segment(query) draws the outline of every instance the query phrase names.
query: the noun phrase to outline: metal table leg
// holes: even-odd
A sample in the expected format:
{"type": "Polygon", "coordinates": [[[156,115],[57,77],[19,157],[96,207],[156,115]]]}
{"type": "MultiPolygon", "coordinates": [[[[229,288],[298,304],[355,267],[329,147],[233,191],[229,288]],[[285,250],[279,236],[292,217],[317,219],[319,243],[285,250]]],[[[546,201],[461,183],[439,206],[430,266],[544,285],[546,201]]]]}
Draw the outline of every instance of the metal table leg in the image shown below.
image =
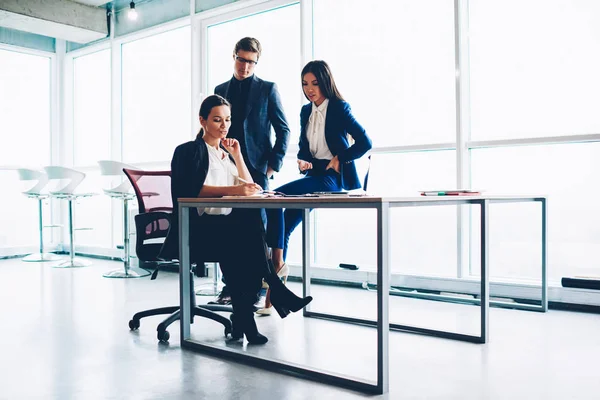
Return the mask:
{"type": "MultiPolygon", "coordinates": [[[[303,297],[309,296],[311,292],[310,288],[311,278],[311,262],[312,264],[311,255],[311,244],[310,235],[311,231],[310,220],[310,209],[303,209],[302,229],[302,275],[303,297]]],[[[303,310],[303,316],[307,316],[310,311],[311,304],[308,304],[303,310]]]]}
{"type": "MultiPolygon", "coordinates": [[[[189,208],[180,205],[180,293],[181,315],[181,346],[215,356],[278,372],[288,373],[321,382],[364,392],[378,394],[388,393],[389,389],[389,311],[388,303],[389,281],[389,242],[388,219],[389,206],[387,203],[377,210],[378,220],[378,281],[381,288],[378,293],[377,346],[377,378],[376,382],[355,377],[351,377],[307,366],[230,350],[219,346],[204,343],[191,339],[190,327],[191,319],[189,314],[191,305],[190,295],[189,224],[189,208]]],[[[310,247],[304,249],[304,262],[303,271],[305,275],[303,290],[306,295],[311,291],[309,283],[310,277],[310,247]]],[[[308,210],[304,210],[304,236],[305,244],[309,243],[310,229],[308,221],[308,210]]]]}
{"type": "Polygon", "coordinates": [[[540,198],[541,205],[542,217],[542,226],[541,239],[542,251],[541,258],[542,256],[541,265],[542,263],[541,279],[542,283],[541,302],[542,311],[547,313],[548,307],[548,291],[547,268],[547,246],[548,242],[547,239],[548,235],[547,220],[548,213],[547,206],[547,198],[540,198]]]}

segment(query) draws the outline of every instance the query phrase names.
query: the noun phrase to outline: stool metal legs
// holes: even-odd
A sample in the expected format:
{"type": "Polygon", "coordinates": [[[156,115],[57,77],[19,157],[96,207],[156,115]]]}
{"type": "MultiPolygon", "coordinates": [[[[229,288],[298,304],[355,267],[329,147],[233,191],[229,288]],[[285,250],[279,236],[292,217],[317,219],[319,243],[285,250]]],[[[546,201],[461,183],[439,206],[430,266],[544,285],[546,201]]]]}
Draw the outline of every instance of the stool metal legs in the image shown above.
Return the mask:
{"type": "Polygon", "coordinates": [[[219,263],[212,263],[214,272],[213,275],[213,283],[207,283],[200,285],[198,289],[196,289],[195,294],[201,296],[217,296],[220,292],[223,286],[219,279],[219,263]]]}
{"type": "Polygon", "coordinates": [[[123,199],[123,211],[124,215],[123,222],[124,229],[123,233],[124,243],[124,269],[116,270],[103,274],[103,277],[110,278],[137,278],[150,275],[150,272],[141,268],[133,267],[130,266],[130,253],[129,226],[128,203],[129,199],[125,196],[123,199]]]}
{"type": "Polygon", "coordinates": [[[39,235],[39,253],[34,253],[27,256],[22,259],[22,261],[29,262],[35,262],[54,261],[60,259],[60,257],[52,253],[44,253],[43,227],[43,198],[38,196],[39,235]]]}
{"type": "Polygon", "coordinates": [[[57,268],[68,268],[85,267],[91,265],[91,262],[87,261],[88,260],[76,259],[74,257],[74,237],[73,214],[73,210],[72,199],[68,197],[69,230],[70,246],[70,254],[69,259],[58,264],[51,266],[57,268]]]}

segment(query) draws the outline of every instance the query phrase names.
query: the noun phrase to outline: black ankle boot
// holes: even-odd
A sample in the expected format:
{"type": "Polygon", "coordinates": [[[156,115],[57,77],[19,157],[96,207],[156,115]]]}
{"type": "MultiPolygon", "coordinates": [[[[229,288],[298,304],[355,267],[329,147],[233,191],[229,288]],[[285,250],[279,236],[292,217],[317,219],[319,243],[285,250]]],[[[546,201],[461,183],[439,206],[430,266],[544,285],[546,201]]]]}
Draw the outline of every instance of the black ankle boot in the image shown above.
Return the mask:
{"type": "Polygon", "coordinates": [[[270,274],[266,279],[271,291],[270,296],[271,303],[278,313],[281,318],[285,318],[290,312],[296,312],[300,310],[310,303],[314,299],[310,296],[303,298],[297,296],[284,285],[276,274],[270,274]]]}
{"type": "Polygon", "coordinates": [[[232,327],[231,338],[234,340],[238,340],[243,339],[244,332],[243,331],[241,324],[235,322],[235,314],[232,313],[229,318],[230,319],[232,323],[232,327]]]}
{"type": "Polygon", "coordinates": [[[239,313],[230,314],[230,319],[233,325],[231,335],[233,339],[237,340],[242,339],[244,335],[250,344],[264,344],[268,342],[268,338],[260,333],[257,328],[253,313],[248,314],[248,313],[239,314],[239,313]]]}

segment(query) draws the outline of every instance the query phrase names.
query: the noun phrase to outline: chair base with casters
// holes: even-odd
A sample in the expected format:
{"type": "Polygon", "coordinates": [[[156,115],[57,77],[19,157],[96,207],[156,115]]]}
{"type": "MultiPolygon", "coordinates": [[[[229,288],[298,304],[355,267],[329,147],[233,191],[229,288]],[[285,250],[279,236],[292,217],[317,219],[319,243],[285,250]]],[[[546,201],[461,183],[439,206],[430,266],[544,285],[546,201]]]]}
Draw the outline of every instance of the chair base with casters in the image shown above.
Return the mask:
{"type": "MultiPolygon", "coordinates": [[[[160,238],[164,238],[170,227],[170,219],[173,214],[157,211],[156,212],[144,213],[135,216],[135,223],[137,235],[136,251],[137,255],[140,260],[156,260],[156,269],[152,275],[151,279],[155,279],[159,266],[170,265],[174,262],[159,261],[158,256],[162,247],[162,243],[153,243],[145,244],[143,240],[148,240],[160,238]]],[[[171,307],[164,307],[142,311],[135,314],[129,322],[129,328],[136,331],[140,325],[140,319],[149,316],[171,314],[157,326],[157,337],[160,342],[168,342],[170,335],[167,329],[170,324],[180,319],[180,306],[173,306],[171,307]]],[[[222,324],[224,328],[225,337],[232,332],[232,326],[231,321],[223,316],[216,313],[215,311],[226,312],[233,312],[232,306],[214,305],[207,305],[197,306],[193,288],[193,278],[190,279],[192,312],[191,319],[195,316],[207,318],[222,324]]],[[[191,270],[189,274],[194,274],[191,270]]]]}
{"type": "Polygon", "coordinates": [[[150,275],[150,272],[144,269],[136,267],[132,267],[130,264],[130,256],[129,225],[128,202],[135,198],[135,194],[124,193],[120,192],[113,192],[109,190],[105,190],[105,193],[112,198],[122,200],[123,204],[123,230],[124,246],[123,269],[114,270],[103,274],[103,277],[110,278],[141,278],[150,275]]]}
{"type": "MultiPolygon", "coordinates": [[[[172,323],[180,319],[181,312],[179,306],[174,306],[170,307],[164,307],[142,311],[135,314],[129,322],[129,328],[136,331],[140,326],[140,319],[151,316],[171,314],[157,326],[157,339],[161,342],[168,342],[170,335],[167,329],[172,323]]],[[[194,291],[191,290],[191,320],[193,324],[195,316],[210,319],[223,325],[225,338],[232,333],[232,325],[229,319],[216,313],[216,311],[233,313],[232,306],[214,305],[207,305],[197,306],[195,298],[194,291]]],[[[190,280],[190,285],[193,290],[193,276],[190,280]]]]}
{"type": "MultiPolygon", "coordinates": [[[[21,261],[28,262],[39,262],[56,261],[62,258],[57,255],[52,253],[48,253],[44,252],[43,226],[43,201],[49,196],[45,194],[27,194],[27,197],[35,199],[38,201],[38,217],[39,239],[39,253],[33,253],[26,256],[21,261]]],[[[58,225],[47,226],[50,227],[57,227],[58,225]]]]}
{"type": "MultiPolygon", "coordinates": [[[[156,267],[150,279],[155,279],[159,267],[164,267],[167,261],[174,261],[178,256],[174,254],[169,255],[167,260],[160,256],[164,242],[171,227],[173,207],[171,195],[171,171],[148,171],[132,170],[124,168],[123,171],[130,181],[137,197],[139,214],[135,216],[136,240],[136,254],[141,263],[155,263],[156,267]]],[[[167,318],[158,325],[157,330],[158,341],[167,342],[170,336],[167,330],[168,326],[180,318],[180,306],[172,307],[164,307],[137,312],[129,322],[130,329],[135,330],[140,327],[140,319],[148,316],[169,314],[167,318]]],[[[190,301],[192,305],[190,312],[191,321],[196,317],[208,318],[223,325],[225,335],[229,335],[232,331],[231,321],[214,311],[233,313],[232,307],[219,305],[205,305],[197,306],[193,288],[193,279],[190,279],[190,301]]],[[[195,273],[201,273],[200,268],[196,268],[195,273]]],[[[194,272],[190,269],[190,275],[194,272]]],[[[203,264],[198,263],[202,268],[203,264]]]]}
{"type": "Polygon", "coordinates": [[[89,197],[95,194],[92,193],[80,194],[70,194],[52,193],[53,197],[61,199],[66,199],[68,203],[69,230],[70,248],[70,253],[68,259],[52,266],[54,268],[77,268],[90,266],[92,264],[90,261],[81,259],[79,258],[75,258],[74,243],[73,209],[73,201],[80,197],[89,197]]]}

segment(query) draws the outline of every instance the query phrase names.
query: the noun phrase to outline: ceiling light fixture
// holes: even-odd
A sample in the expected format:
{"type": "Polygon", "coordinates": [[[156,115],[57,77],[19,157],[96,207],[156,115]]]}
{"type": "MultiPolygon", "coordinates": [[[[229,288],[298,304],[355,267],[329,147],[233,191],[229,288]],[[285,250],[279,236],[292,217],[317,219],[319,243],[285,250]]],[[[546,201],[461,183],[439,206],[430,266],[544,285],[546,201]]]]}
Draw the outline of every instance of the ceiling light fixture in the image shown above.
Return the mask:
{"type": "Polygon", "coordinates": [[[131,1],[130,6],[130,8],[127,15],[130,20],[135,21],[137,20],[138,16],[138,14],[135,8],[135,4],[134,1],[131,1]]]}

